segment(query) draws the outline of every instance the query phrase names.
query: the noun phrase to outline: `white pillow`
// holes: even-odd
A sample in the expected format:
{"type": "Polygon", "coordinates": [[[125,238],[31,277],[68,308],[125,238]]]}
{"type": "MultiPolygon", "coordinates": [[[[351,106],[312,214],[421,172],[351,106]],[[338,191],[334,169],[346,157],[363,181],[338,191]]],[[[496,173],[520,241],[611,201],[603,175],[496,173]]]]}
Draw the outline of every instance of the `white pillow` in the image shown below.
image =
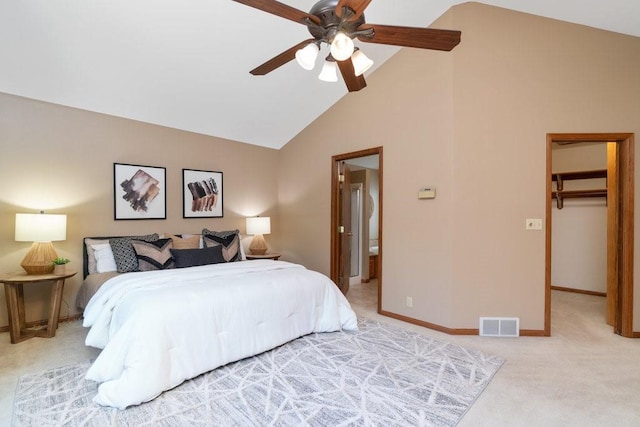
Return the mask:
{"type": "Polygon", "coordinates": [[[96,266],[96,261],[92,245],[105,244],[109,243],[109,239],[99,239],[85,238],[84,240],[86,248],[88,265],[87,266],[88,274],[93,274],[97,273],[96,266]]]}
{"type": "MultiPolygon", "coordinates": [[[[242,261],[246,260],[246,255],[243,242],[241,237],[240,243],[240,247],[241,259],[242,261]]],[[[245,237],[247,237],[246,235],[245,237]]]]}
{"type": "Polygon", "coordinates": [[[90,245],[94,251],[94,255],[96,259],[96,271],[99,273],[117,271],[117,267],[113,253],[110,244],[99,244],[95,245],[90,245]]]}

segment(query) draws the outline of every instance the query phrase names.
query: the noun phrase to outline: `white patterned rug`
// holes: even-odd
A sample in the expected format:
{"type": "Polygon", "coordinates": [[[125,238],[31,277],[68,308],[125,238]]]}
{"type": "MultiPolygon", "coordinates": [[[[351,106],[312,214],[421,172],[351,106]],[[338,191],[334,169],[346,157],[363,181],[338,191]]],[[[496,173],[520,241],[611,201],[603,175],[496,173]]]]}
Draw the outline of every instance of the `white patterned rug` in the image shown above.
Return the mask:
{"type": "Polygon", "coordinates": [[[13,426],[302,426],[451,426],[457,424],[503,363],[504,359],[437,340],[393,326],[366,319],[359,319],[360,331],[311,334],[259,355],[230,364],[190,380],[147,403],[121,411],[96,405],[91,399],[96,394],[97,384],[83,379],[90,363],[67,366],[21,377],[18,382],[13,411],[13,426]]]}

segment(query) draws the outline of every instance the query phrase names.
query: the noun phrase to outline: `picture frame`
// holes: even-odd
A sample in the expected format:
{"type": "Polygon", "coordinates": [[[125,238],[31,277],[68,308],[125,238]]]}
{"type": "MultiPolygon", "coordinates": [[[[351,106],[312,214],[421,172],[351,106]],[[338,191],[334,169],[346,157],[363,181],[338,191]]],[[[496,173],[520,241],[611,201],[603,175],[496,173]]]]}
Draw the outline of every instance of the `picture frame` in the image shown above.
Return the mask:
{"type": "Polygon", "coordinates": [[[190,169],[183,169],[183,218],[219,218],[223,217],[223,173],[219,171],[209,171],[190,169]]]}
{"type": "Polygon", "coordinates": [[[166,219],[166,168],[162,167],[137,165],[120,163],[114,163],[114,220],[166,219]]]}

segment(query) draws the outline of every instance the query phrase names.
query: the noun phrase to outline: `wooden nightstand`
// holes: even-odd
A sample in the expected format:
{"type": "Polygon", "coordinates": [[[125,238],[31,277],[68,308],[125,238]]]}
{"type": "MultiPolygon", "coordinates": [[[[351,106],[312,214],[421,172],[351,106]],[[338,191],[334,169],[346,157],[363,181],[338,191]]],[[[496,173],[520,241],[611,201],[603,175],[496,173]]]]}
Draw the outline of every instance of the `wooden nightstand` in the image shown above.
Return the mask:
{"type": "Polygon", "coordinates": [[[246,254],[246,259],[249,260],[266,259],[277,260],[280,258],[281,254],[277,253],[266,253],[268,254],[260,255],[246,254]]]}
{"type": "Polygon", "coordinates": [[[37,275],[27,275],[26,272],[19,272],[0,275],[0,283],[4,284],[7,307],[8,311],[10,335],[11,343],[17,343],[35,337],[44,337],[49,338],[54,336],[58,325],[60,310],[65,279],[75,275],[76,271],[67,270],[64,274],[60,275],[51,274],[37,275]],[[46,329],[26,329],[23,285],[38,282],[51,282],[52,286],[48,321],[46,329]]]}

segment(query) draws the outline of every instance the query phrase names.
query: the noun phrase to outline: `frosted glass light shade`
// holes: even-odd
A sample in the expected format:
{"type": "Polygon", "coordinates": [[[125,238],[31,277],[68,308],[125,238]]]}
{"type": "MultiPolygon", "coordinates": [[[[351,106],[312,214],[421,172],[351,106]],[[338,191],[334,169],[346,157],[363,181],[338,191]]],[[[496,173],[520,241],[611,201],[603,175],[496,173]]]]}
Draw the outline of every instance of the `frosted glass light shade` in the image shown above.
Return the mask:
{"type": "Polygon", "coordinates": [[[248,235],[258,235],[269,234],[271,233],[270,224],[270,217],[250,217],[246,219],[246,231],[248,235]]]}
{"type": "Polygon", "coordinates": [[[330,51],[333,58],[339,61],[342,61],[350,58],[354,51],[354,44],[352,39],[343,32],[339,31],[335,36],[331,44],[330,51]]]}
{"type": "Polygon", "coordinates": [[[67,216],[56,214],[16,214],[15,235],[15,241],[43,242],[60,241],[66,240],[66,224],[67,216]]]}
{"type": "Polygon", "coordinates": [[[373,61],[365,55],[362,51],[358,49],[353,54],[351,58],[354,68],[354,72],[356,76],[360,76],[365,72],[373,65],[373,61]]]}
{"type": "Polygon", "coordinates": [[[311,70],[315,67],[315,62],[319,52],[319,46],[315,43],[311,43],[303,48],[296,51],[295,56],[296,60],[301,67],[307,70],[311,70]]]}
{"type": "Polygon", "coordinates": [[[331,61],[325,60],[322,70],[318,77],[321,81],[330,82],[337,82],[338,79],[337,74],[337,66],[335,61],[331,61]]]}

